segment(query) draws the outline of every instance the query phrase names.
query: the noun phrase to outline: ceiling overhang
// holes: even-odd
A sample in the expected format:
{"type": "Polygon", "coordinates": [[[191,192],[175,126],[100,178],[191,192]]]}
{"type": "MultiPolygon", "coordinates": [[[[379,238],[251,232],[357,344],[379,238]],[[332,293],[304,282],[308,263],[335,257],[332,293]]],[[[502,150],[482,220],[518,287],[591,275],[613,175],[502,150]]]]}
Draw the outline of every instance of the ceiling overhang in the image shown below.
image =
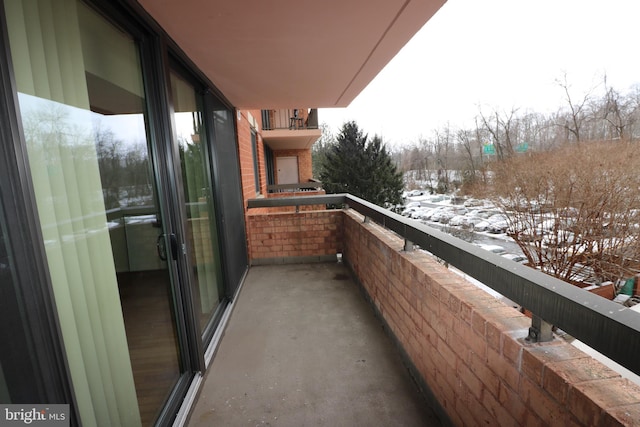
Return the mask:
{"type": "Polygon", "coordinates": [[[446,0],[273,0],[259,1],[237,0],[232,1],[210,0],[138,0],[141,5],[163,28],[174,41],[236,108],[289,108],[296,105],[315,107],[345,107],[352,101],[443,4],[446,0]]]}
{"type": "Polygon", "coordinates": [[[262,137],[265,143],[274,151],[281,150],[303,150],[310,149],[313,144],[321,137],[322,133],[321,129],[303,129],[297,130],[280,129],[276,130],[262,130],[262,137]]]}

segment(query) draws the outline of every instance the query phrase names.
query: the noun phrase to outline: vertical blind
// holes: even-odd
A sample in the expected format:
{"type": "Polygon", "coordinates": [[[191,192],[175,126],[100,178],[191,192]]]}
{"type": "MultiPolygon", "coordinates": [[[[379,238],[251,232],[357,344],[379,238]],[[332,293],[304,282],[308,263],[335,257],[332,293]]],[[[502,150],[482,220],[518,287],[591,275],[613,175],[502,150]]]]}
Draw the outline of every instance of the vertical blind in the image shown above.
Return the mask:
{"type": "MultiPolygon", "coordinates": [[[[4,2],[25,138],[48,264],[75,394],[83,425],[134,426],[141,424],[110,243],[92,125],[92,117],[85,74],[87,55],[101,55],[99,51],[83,52],[83,43],[90,42],[90,35],[81,33],[81,20],[105,21],[86,6],[73,0],[12,0],[4,2]]],[[[136,46],[127,36],[111,26],[103,25],[109,33],[100,35],[118,42],[129,50],[122,52],[124,58],[136,57],[136,46]]]]}

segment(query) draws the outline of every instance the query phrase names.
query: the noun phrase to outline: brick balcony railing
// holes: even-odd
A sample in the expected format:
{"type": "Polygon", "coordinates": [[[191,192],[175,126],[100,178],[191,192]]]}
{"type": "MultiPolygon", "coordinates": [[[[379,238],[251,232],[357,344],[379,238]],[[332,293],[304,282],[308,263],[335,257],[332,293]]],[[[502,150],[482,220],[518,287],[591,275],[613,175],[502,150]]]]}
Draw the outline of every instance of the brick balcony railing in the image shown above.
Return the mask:
{"type": "MultiPolygon", "coordinates": [[[[588,293],[535,271],[476,249],[470,245],[399,217],[351,196],[341,196],[341,200],[379,222],[403,234],[404,238],[351,209],[291,213],[251,214],[247,216],[251,263],[308,261],[334,258],[339,252],[398,346],[412,374],[443,420],[448,420],[454,425],[544,425],[580,426],[640,425],[640,388],[560,338],[545,342],[531,342],[530,319],[451,272],[430,253],[410,250],[409,237],[441,258],[478,277],[486,284],[617,360],[636,373],[640,370],[637,350],[640,339],[640,316],[588,293]]],[[[302,201],[298,198],[279,203],[332,203],[324,199],[302,201]]],[[[265,200],[249,202],[249,207],[264,204],[265,200]]]]}

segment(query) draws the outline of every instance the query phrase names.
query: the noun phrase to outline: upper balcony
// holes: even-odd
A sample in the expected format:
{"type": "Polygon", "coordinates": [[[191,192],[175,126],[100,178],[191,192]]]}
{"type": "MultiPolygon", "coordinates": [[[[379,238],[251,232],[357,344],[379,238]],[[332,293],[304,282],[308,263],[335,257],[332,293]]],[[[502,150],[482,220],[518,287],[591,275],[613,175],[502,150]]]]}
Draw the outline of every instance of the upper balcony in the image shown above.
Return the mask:
{"type": "MultiPolygon", "coordinates": [[[[561,425],[588,426],[637,425],[640,418],[640,387],[572,345],[569,339],[553,335],[551,324],[620,363],[635,374],[640,374],[640,314],[571,285],[349,195],[330,195],[292,198],[249,200],[247,223],[251,269],[229,326],[207,380],[218,381],[218,402],[202,397],[194,412],[193,426],[207,421],[234,406],[238,415],[257,422],[277,422],[263,417],[281,410],[314,424],[332,424],[324,414],[332,400],[344,426],[358,410],[362,412],[361,399],[375,399],[372,411],[379,415],[381,408],[399,409],[386,392],[373,396],[353,383],[367,380],[370,373],[343,362],[367,335],[362,332],[344,336],[345,330],[360,324],[364,313],[330,292],[339,280],[344,288],[359,288],[398,350],[402,360],[442,425],[561,425]],[[466,277],[472,277],[533,313],[533,321],[519,310],[480,289],[466,277]],[[326,210],[267,213],[263,209],[284,206],[330,205],[342,208],[326,210]],[[237,395],[232,383],[242,380],[247,394],[237,395]],[[263,264],[293,264],[297,266],[264,269],[263,264]],[[333,261],[324,267],[302,263],[333,261]],[[255,392],[260,404],[252,403],[249,394],[255,392]],[[336,259],[347,269],[336,271],[336,259]],[[344,307],[337,315],[329,309],[344,307]],[[290,299],[297,294],[303,298],[297,302],[290,299]]],[[[389,350],[384,341],[373,341],[372,361],[389,350]]],[[[413,423],[430,425],[434,417],[424,414],[413,423]]],[[[387,382],[396,381],[400,373],[381,367],[390,373],[387,382]]],[[[354,356],[363,369],[370,358],[354,356]]],[[[416,411],[405,406],[400,412],[405,415],[416,411]]]]}
{"type": "Polygon", "coordinates": [[[273,150],[295,150],[310,149],[313,143],[317,141],[320,137],[322,133],[318,125],[318,113],[317,109],[282,109],[278,110],[262,110],[262,136],[265,143],[273,150]]]}

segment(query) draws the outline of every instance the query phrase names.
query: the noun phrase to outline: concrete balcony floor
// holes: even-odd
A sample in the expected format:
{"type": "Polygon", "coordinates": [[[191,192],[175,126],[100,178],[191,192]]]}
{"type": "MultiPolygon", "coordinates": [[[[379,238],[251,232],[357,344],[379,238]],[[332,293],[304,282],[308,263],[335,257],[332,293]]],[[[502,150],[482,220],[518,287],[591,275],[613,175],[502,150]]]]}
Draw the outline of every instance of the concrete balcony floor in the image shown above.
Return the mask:
{"type": "Polygon", "coordinates": [[[195,426],[440,426],[440,422],[425,401],[403,365],[398,352],[344,266],[338,263],[259,266],[251,268],[237,301],[216,355],[208,371],[188,424],[195,426]]]}

